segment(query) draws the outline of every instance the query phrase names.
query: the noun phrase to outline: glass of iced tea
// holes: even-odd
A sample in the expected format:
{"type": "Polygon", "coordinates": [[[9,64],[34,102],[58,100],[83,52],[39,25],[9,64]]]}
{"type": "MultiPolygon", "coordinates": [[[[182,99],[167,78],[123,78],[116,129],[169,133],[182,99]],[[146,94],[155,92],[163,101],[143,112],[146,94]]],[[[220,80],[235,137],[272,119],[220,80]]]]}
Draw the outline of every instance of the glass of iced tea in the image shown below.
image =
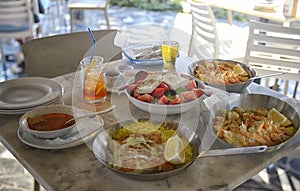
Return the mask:
{"type": "Polygon", "coordinates": [[[107,91],[106,90],[106,85],[104,77],[103,68],[104,68],[103,61],[104,61],[103,57],[97,56],[93,56],[91,60],[91,57],[86,57],[82,59],[80,63],[81,71],[82,71],[84,76],[83,81],[83,97],[85,101],[89,103],[93,103],[104,102],[106,98],[107,91]]]}
{"type": "Polygon", "coordinates": [[[164,70],[170,71],[175,70],[175,63],[178,55],[179,43],[177,41],[167,40],[166,41],[162,41],[162,55],[164,63],[163,67],[163,71],[164,70]]]}

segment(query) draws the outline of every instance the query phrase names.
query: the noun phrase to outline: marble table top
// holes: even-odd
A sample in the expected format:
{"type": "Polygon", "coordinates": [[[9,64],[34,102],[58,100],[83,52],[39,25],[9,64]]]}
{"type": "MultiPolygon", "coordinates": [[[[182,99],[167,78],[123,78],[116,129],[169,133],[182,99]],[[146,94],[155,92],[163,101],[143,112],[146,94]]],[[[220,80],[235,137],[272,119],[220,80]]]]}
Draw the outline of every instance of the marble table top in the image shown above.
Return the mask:
{"type": "MultiPolygon", "coordinates": [[[[251,154],[224,156],[201,158],[196,159],[191,166],[179,174],[162,180],[149,181],[133,180],[115,173],[108,169],[97,160],[92,151],[91,141],[87,142],[79,146],[64,149],[50,150],[33,148],[21,142],[17,136],[18,120],[21,115],[0,115],[0,140],[18,160],[47,191],[56,190],[72,191],[75,190],[86,190],[90,191],[97,190],[123,190],[121,191],[148,190],[172,190],[177,191],[188,190],[192,191],[207,190],[231,190],[247,180],[289,152],[296,148],[299,144],[297,141],[300,137],[296,137],[283,147],[275,151],[257,154],[251,154]]],[[[125,94],[109,93],[105,102],[93,109],[100,110],[107,107],[113,103],[122,107],[118,107],[112,112],[101,115],[105,123],[105,127],[115,124],[118,120],[127,119],[130,117],[144,117],[150,115],[146,112],[142,111],[130,104],[125,94]],[[125,107],[129,112],[124,112],[125,107]]],[[[74,74],[69,74],[53,78],[63,85],[65,92],[63,96],[63,103],[67,105],[74,105],[72,90],[74,83],[74,74]]],[[[279,93],[265,88],[253,83],[248,88],[248,93],[262,93],[271,95],[282,99],[294,106],[299,114],[300,112],[300,101],[295,99],[291,99],[279,93]]],[[[195,111],[180,115],[173,115],[168,117],[168,119],[190,123],[193,126],[195,122],[199,117],[199,112],[195,111]]],[[[127,60],[122,60],[110,63],[109,67],[115,67],[119,64],[129,64],[127,60]]]]}

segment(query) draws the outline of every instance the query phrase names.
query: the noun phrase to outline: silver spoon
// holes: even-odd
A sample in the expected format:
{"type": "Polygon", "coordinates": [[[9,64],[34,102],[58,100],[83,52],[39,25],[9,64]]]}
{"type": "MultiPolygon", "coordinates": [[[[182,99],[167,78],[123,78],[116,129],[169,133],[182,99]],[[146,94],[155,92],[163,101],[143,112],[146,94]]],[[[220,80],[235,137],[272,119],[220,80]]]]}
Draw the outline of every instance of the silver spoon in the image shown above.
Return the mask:
{"type": "Polygon", "coordinates": [[[103,114],[109,112],[115,108],[116,106],[117,105],[113,105],[108,108],[101,111],[96,112],[86,115],[78,117],[75,117],[65,122],[65,124],[67,124],[74,120],[77,120],[88,117],[90,118],[94,118],[95,117],[99,114],[103,114]]]}

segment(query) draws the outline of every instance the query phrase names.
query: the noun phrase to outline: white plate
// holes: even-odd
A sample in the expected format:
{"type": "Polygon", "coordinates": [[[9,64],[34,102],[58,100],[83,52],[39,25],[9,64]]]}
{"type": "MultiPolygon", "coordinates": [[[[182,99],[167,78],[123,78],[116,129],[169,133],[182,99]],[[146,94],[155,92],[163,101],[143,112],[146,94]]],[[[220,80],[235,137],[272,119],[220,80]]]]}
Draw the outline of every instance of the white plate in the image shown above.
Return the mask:
{"type": "Polygon", "coordinates": [[[36,77],[27,77],[25,78],[21,78],[10,80],[0,83],[0,109],[21,109],[31,107],[33,107],[44,104],[52,100],[53,100],[62,95],[63,89],[61,85],[57,81],[46,78],[36,77]]]}
{"type": "Polygon", "coordinates": [[[104,123],[103,119],[99,116],[98,116],[94,118],[84,118],[79,121],[78,122],[77,127],[76,127],[67,135],[63,137],[54,139],[46,139],[40,138],[29,133],[25,131],[21,128],[19,126],[17,133],[20,140],[27,145],[37,148],[42,149],[61,149],[73,147],[80,145],[91,140],[102,130],[103,130],[104,124],[104,123]]]}
{"type": "Polygon", "coordinates": [[[22,114],[34,109],[39,108],[37,107],[45,106],[53,104],[57,104],[62,103],[61,100],[62,96],[60,96],[56,98],[52,100],[51,100],[48,102],[41,105],[40,105],[33,107],[24,108],[18,109],[1,109],[0,107],[0,114],[22,114]]]}

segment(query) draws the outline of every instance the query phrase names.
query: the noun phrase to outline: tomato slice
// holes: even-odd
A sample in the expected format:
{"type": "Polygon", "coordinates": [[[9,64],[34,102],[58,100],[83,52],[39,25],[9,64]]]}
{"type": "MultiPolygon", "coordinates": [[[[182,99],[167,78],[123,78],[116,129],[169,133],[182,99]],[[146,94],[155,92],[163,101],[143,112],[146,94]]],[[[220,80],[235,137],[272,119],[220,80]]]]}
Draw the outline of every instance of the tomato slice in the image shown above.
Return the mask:
{"type": "Polygon", "coordinates": [[[157,104],[161,105],[165,105],[168,104],[168,100],[166,96],[164,95],[161,97],[160,98],[157,104]]]}
{"type": "Polygon", "coordinates": [[[197,98],[194,92],[192,91],[185,91],[187,92],[182,92],[180,95],[181,102],[185,103],[188,102],[192,101],[196,99],[197,99],[197,98]]]}
{"type": "Polygon", "coordinates": [[[201,97],[204,93],[204,92],[197,88],[195,88],[192,90],[197,97],[201,97]]]}
{"type": "Polygon", "coordinates": [[[135,88],[136,90],[137,85],[135,84],[130,84],[132,85],[128,85],[126,88],[127,91],[130,95],[132,93],[135,88]]]}
{"type": "Polygon", "coordinates": [[[197,88],[197,84],[195,80],[190,80],[186,86],[185,87],[186,89],[191,90],[195,88],[197,88]]]}
{"type": "Polygon", "coordinates": [[[133,92],[131,93],[131,97],[132,96],[135,98],[137,98],[141,95],[137,92],[137,88],[133,89],[133,92]]]}
{"type": "Polygon", "coordinates": [[[170,88],[166,83],[162,83],[157,87],[160,88],[164,88],[166,90],[170,90],[170,88]]]}
{"type": "Polygon", "coordinates": [[[177,97],[171,101],[170,104],[171,105],[181,104],[181,101],[179,97],[177,97]]]}
{"type": "Polygon", "coordinates": [[[151,102],[154,100],[154,96],[153,98],[152,96],[148,94],[144,94],[140,96],[137,98],[137,99],[141,101],[150,103],[151,102]]]}
{"type": "Polygon", "coordinates": [[[164,95],[165,89],[163,88],[157,88],[153,90],[152,95],[153,97],[158,98],[162,97],[164,95]]]}

